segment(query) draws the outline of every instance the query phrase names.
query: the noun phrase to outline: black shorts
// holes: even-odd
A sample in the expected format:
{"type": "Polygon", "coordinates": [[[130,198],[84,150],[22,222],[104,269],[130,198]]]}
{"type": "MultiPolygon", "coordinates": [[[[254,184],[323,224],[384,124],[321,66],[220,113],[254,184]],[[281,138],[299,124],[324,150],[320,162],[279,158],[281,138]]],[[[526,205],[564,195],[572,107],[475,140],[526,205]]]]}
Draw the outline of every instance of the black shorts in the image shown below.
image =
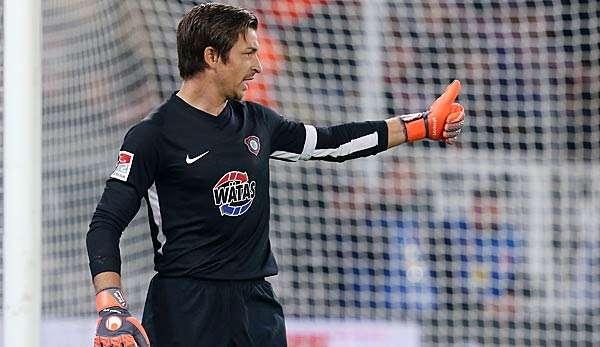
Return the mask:
{"type": "Polygon", "coordinates": [[[142,322],[149,336],[152,347],[194,347],[208,346],[212,347],[249,346],[286,346],[286,333],[282,308],[275,296],[271,284],[263,279],[242,281],[213,281],[182,277],[162,277],[157,275],[151,280],[145,305],[142,322]]]}

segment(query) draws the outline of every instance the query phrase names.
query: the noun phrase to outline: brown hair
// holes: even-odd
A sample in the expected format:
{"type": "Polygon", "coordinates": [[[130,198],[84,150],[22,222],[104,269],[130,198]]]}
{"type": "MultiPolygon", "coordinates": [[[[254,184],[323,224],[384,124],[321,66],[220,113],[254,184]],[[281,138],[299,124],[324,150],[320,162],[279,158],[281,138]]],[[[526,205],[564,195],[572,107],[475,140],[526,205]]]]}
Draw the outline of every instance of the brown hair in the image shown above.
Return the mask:
{"type": "Polygon", "coordinates": [[[207,47],[213,47],[221,59],[226,63],[230,51],[241,34],[245,34],[248,29],[258,29],[258,20],[253,13],[245,9],[233,6],[213,3],[205,3],[193,7],[181,20],[177,29],[177,41],[178,63],[180,75],[184,80],[189,78],[202,71],[208,66],[204,59],[204,52],[207,47]]]}

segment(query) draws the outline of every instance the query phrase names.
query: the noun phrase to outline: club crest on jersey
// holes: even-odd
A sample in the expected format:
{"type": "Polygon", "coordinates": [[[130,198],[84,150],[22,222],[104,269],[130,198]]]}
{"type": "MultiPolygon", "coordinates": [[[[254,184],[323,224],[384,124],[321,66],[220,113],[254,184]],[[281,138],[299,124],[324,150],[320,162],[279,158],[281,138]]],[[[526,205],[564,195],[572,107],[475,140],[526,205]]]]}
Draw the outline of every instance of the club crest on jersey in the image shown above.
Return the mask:
{"type": "Polygon", "coordinates": [[[258,137],[253,135],[245,138],[244,141],[249,151],[256,156],[259,152],[260,150],[260,141],[258,137]]]}
{"type": "Polygon", "coordinates": [[[215,205],[219,207],[221,215],[223,215],[235,217],[244,214],[251,206],[256,193],[256,181],[249,181],[247,173],[238,171],[230,171],[223,176],[213,188],[213,196],[215,205]]]}
{"type": "Polygon", "coordinates": [[[126,182],[131,169],[132,164],[134,156],[134,154],[130,152],[124,151],[120,151],[119,154],[118,160],[116,164],[113,172],[110,177],[121,180],[126,182]]]}

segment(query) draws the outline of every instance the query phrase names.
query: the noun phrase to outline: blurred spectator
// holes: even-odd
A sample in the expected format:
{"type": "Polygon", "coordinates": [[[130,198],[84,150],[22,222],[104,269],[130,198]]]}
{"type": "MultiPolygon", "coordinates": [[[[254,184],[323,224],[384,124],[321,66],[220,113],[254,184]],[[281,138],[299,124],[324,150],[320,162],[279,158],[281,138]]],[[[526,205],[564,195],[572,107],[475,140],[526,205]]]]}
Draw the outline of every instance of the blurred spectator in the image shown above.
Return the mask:
{"type": "Polygon", "coordinates": [[[477,301],[484,304],[484,310],[490,310],[498,314],[514,313],[516,304],[514,300],[517,278],[523,279],[519,275],[523,270],[524,263],[522,254],[524,250],[522,238],[518,234],[516,228],[501,211],[501,206],[498,200],[498,194],[496,190],[475,190],[472,197],[471,220],[465,231],[471,244],[467,245],[472,253],[468,253],[470,262],[467,267],[468,285],[476,295],[477,301]]]}

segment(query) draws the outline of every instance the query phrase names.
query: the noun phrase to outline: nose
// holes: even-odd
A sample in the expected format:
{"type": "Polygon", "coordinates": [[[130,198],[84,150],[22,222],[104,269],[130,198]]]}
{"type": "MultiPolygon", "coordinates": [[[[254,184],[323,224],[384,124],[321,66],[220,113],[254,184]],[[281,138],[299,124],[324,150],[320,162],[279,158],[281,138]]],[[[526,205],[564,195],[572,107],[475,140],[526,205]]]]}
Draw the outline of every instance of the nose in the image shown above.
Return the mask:
{"type": "Polygon", "coordinates": [[[259,55],[255,55],[256,58],[255,61],[253,68],[253,71],[257,74],[262,72],[262,65],[258,56],[259,55]]]}

